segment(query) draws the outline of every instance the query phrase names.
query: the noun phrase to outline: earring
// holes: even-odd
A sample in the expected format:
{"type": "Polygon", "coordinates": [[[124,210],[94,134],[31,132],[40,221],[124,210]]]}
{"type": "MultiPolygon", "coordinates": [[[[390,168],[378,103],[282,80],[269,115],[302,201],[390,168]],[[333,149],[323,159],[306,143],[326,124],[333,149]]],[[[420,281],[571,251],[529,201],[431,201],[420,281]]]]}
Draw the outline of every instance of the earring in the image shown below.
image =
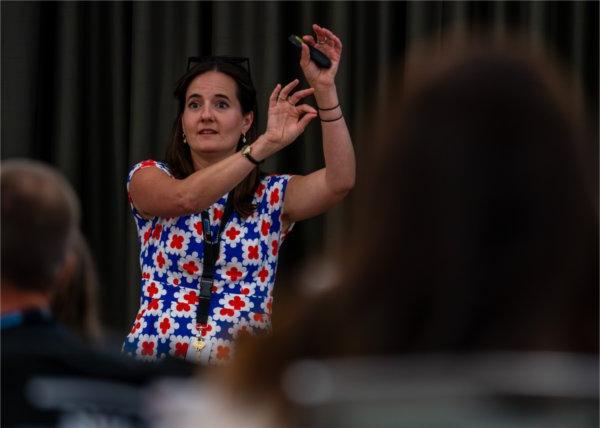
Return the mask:
{"type": "Polygon", "coordinates": [[[242,135],[242,141],[245,146],[246,143],[246,137],[244,133],[242,135]]]}
{"type": "Polygon", "coordinates": [[[188,144],[187,141],[185,133],[182,130],[183,143],[187,145],[188,144]]]}

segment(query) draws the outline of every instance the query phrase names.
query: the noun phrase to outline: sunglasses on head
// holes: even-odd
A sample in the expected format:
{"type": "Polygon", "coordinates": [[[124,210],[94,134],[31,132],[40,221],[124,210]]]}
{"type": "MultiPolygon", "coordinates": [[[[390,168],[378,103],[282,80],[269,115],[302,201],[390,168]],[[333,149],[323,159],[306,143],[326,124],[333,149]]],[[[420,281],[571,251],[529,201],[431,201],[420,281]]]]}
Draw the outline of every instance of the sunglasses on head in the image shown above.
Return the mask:
{"type": "Polygon", "coordinates": [[[227,63],[236,65],[241,66],[245,68],[249,75],[251,75],[250,70],[250,65],[248,57],[225,56],[202,56],[198,57],[188,57],[188,61],[187,68],[188,71],[193,67],[198,64],[206,62],[227,63]]]}

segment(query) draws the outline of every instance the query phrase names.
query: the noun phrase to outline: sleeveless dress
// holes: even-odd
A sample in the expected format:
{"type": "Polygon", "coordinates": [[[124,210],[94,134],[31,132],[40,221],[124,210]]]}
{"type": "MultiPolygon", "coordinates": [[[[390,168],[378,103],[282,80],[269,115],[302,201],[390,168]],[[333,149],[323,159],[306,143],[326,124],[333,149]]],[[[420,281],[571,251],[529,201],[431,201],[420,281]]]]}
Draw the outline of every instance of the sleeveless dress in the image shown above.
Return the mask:
{"type": "MultiPolygon", "coordinates": [[[[254,334],[271,329],[272,294],[280,245],[284,238],[281,219],[284,194],[291,175],[269,175],[262,178],[253,198],[256,209],[252,216],[242,220],[234,210],[221,235],[219,257],[216,263],[207,324],[196,324],[196,306],[199,301],[199,286],[203,264],[203,236],[201,212],[173,218],[154,217],[148,220],[142,217],[129,200],[136,225],[140,246],[141,288],[140,308],[122,347],[124,353],[142,360],[157,361],[169,355],[204,364],[224,364],[233,357],[233,341],[241,334],[254,334]]],[[[212,235],[216,237],[228,195],[224,195],[208,209],[212,235]]],[[[128,174],[127,189],[135,172],[147,167],[158,168],[172,177],[167,165],[152,159],[134,165],[128,174]]]]}

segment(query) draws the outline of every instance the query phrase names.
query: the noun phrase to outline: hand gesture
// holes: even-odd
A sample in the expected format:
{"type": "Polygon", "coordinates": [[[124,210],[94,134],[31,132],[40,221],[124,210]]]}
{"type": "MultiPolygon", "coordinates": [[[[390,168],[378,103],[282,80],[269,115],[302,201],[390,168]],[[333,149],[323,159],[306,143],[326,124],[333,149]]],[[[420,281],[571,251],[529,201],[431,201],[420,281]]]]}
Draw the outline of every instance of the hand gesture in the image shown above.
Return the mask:
{"type": "Polygon", "coordinates": [[[314,89],[310,88],[298,91],[290,95],[292,89],[298,85],[300,80],[296,79],[282,88],[278,83],[273,91],[269,99],[267,126],[264,136],[276,151],[286,146],[295,140],[304,130],[310,121],[317,116],[317,111],[312,107],[306,104],[295,105],[302,99],[314,93],[314,89]]]}
{"type": "Polygon", "coordinates": [[[302,46],[302,50],[300,64],[307,81],[312,88],[319,89],[324,89],[333,85],[335,76],[337,72],[341,56],[342,48],[342,44],[339,38],[329,30],[319,26],[314,23],[312,27],[316,37],[309,35],[302,36],[305,43],[321,51],[330,59],[332,64],[330,68],[326,69],[319,68],[310,58],[308,46],[302,46]]]}

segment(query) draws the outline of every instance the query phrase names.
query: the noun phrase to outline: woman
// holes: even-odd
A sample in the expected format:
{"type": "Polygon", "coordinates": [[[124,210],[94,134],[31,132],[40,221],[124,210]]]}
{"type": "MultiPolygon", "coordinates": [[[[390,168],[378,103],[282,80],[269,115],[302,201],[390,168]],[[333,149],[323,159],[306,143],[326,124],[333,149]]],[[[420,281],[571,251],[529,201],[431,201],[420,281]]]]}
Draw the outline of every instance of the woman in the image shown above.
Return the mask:
{"type": "Polygon", "coordinates": [[[350,136],[341,111],[334,80],[339,64],[342,47],[340,40],[329,30],[313,24],[316,37],[304,36],[305,42],[318,48],[331,59],[332,67],[320,70],[310,59],[308,46],[303,45],[300,64],[310,88],[293,92],[300,81],[295,80],[284,86],[278,84],[270,95],[266,132],[256,138],[256,94],[248,71],[234,58],[214,57],[197,62],[178,82],[175,93],[180,105],[164,164],[150,160],[135,165],[129,173],[128,192],[141,243],[142,295],[140,309],[123,347],[124,353],[146,360],[158,360],[170,355],[207,364],[225,363],[232,357],[232,342],[240,333],[253,333],[269,328],[273,288],[279,245],[295,222],[320,214],[342,200],[354,185],[355,161],[350,136]],[[321,119],[325,167],[306,176],[261,175],[258,167],[261,162],[294,141],[317,115],[321,119]],[[313,94],[320,112],[299,101],[313,94]]]}

